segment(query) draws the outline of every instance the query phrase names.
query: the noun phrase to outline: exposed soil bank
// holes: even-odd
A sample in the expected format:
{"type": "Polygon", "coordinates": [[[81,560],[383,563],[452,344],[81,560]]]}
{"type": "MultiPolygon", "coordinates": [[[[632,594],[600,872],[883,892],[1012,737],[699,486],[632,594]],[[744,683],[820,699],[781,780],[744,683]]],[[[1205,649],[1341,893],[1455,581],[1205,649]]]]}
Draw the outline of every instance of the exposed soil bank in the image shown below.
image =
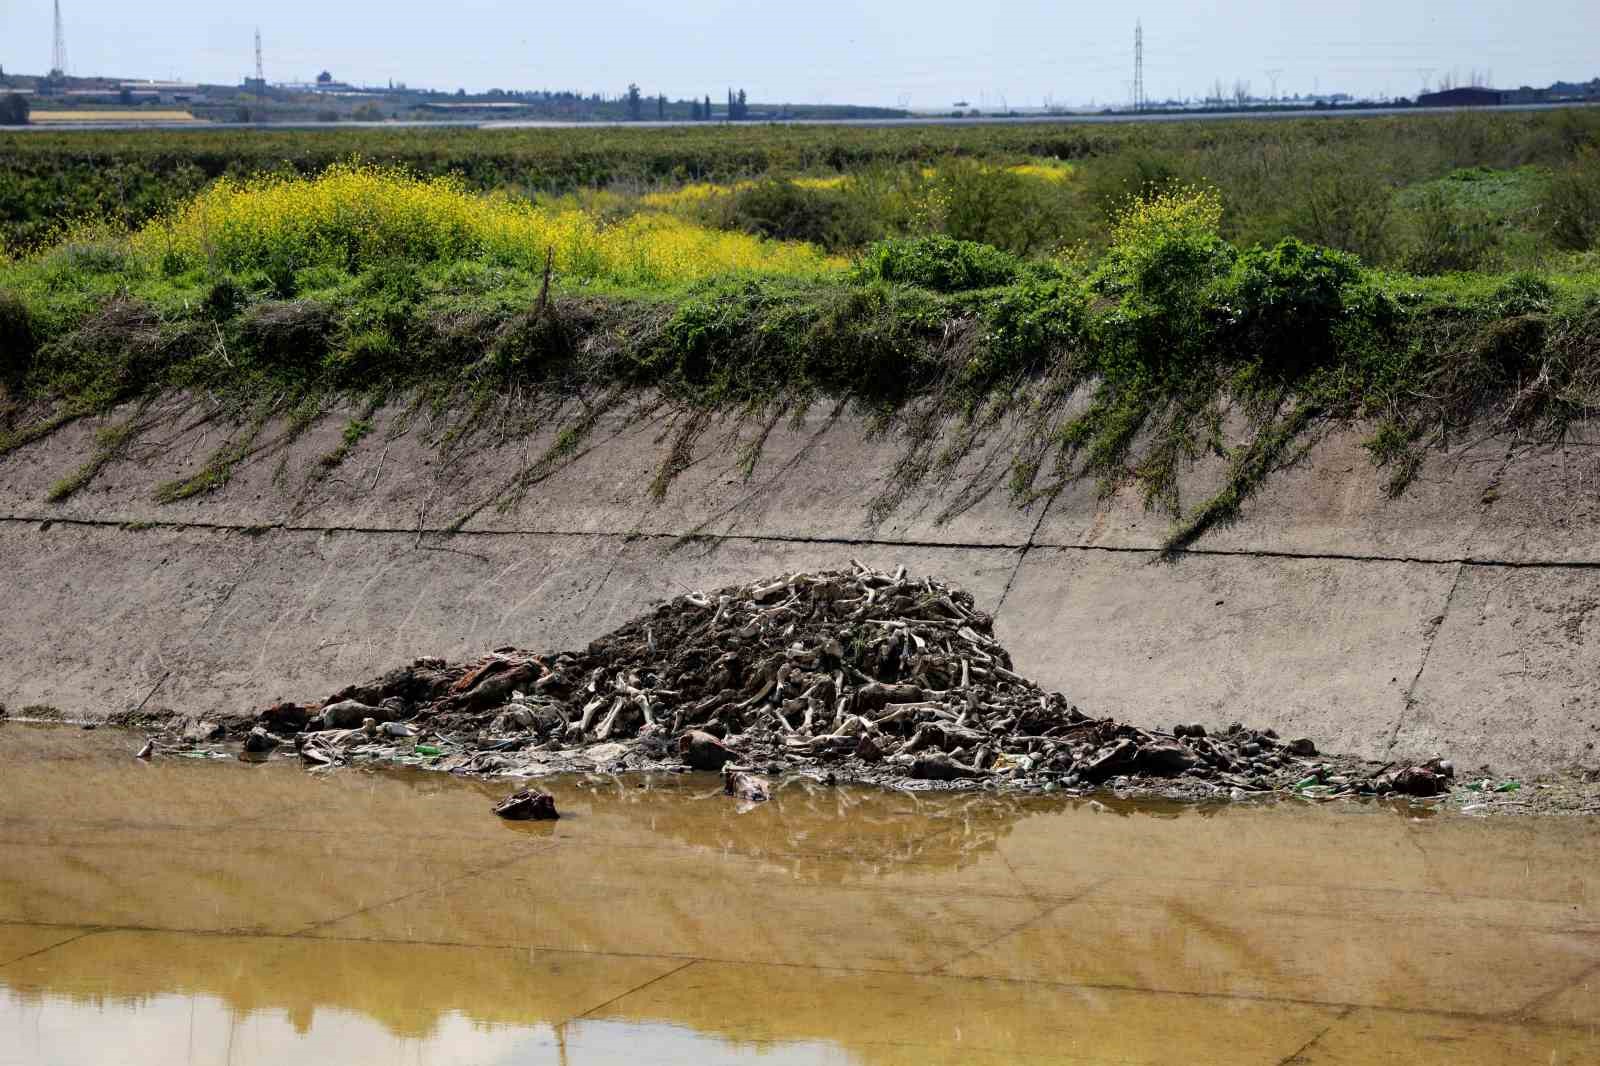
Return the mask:
{"type": "MultiPolygon", "coordinates": [[[[75,717],[166,707],[186,715],[237,714],[276,699],[305,700],[425,654],[461,661],[492,647],[581,647],[658,600],[767,573],[844,567],[854,557],[883,570],[902,565],[969,588],[1024,674],[1093,711],[1147,729],[1197,720],[1213,731],[1242,720],[1375,761],[1449,754],[1467,774],[1486,763],[1502,774],[1600,767],[1600,658],[1591,654],[1600,626],[1600,450],[1587,440],[1535,451],[1494,439],[1435,455],[1403,498],[1388,502],[1356,432],[1324,438],[1296,467],[1270,480],[1236,526],[1215,533],[1172,565],[1154,565],[1166,528],[1130,494],[1101,499],[1089,484],[1020,510],[995,486],[1003,474],[980,448],[953,477],[869,521],[892,476],[897,442],[875,438],[861,420],[815,412],[794,425],[714,425],[686,444],[678,473],[658,500],[646,493],[675,427],[664,419],[617,419],[506,507],[480,509],[455,537],[435,535],[544,450],[537,440],[441,459],[418,425],[384,413],[330,477],[320,459],[339,446],[343,426],[333,418],[296,437],[265,428],[256,449],[216,491],[171,505],[154,503],[150,486],[194,475],[227,440],[229,427],[190,418],[105,461],[93,486],[61,504],[45,503],[49,487],[98,454],[94,421],[72,427],[0,459],[0,557],[4,557],[0,697],[16,715],[43,704],[75,717]],[[742,447],[764,432],[763,459],[749,476],[740,467],[742,447]]],[[[1202,494],[1214,472],[1201,463],[1185,487],[1202,494]]]]}

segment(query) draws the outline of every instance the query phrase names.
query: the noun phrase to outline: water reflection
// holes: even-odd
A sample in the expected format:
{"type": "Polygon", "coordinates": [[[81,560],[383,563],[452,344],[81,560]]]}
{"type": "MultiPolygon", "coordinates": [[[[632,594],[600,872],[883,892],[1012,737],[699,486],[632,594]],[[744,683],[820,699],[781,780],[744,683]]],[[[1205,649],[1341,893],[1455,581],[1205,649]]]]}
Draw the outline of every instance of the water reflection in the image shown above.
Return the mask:
{"type": "Polygon", "coordinates": [[[576,1062],[1170,1062],[1279,1063],[1316,1041],[1304,1062],[1426,1061],[1444,1047],[1459,1061],[1591,1062],[1600,1056],[1600,829],[1585,820],[1418,819],[1345,805],[1205,808],[970,795],[907,795],[789,782],[770,803],[741,814],[710,778],[554,781],[561,822],[508,826],[488,813],[507,785],[400,772],[307,775],[291,764],[136,762],[132,737],[0,727],[0,1034],[0,1063],[576,1062]]]}

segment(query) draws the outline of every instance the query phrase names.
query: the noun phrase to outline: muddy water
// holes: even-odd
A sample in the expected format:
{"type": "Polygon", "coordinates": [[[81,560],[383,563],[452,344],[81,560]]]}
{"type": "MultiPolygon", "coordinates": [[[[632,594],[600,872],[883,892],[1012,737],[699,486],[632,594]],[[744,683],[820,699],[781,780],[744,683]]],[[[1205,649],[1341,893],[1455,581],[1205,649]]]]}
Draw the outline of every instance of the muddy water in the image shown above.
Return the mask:
{"type": "Polygon", "coordinates": [[[558,824],[506,825],[487,810],[508,788],[417,773],[306,774],[290,763],[135,761],[127,734],[0,726],[0,1064],[822,1063],[1600,1063],[1600,824],[1584,819],[1481,819],[1359,806],[1186,809],[1032,799],[934,798],[790,785],[769,804],[742,811],[707,779],[558,782],[558,824]]]}

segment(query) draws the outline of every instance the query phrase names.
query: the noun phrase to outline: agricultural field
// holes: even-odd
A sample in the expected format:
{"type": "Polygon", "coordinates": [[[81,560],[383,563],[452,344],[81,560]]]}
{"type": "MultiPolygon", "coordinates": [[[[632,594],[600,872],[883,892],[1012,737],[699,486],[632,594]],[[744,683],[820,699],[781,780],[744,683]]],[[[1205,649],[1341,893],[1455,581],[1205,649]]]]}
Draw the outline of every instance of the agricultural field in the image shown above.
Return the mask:
{"type": "MultiPolygon", "coordinates": [[[[1372,457],[1403,490],[1424,451],[1488,420],[1511,432],[1556,436],[1600,408],[1600,111],[1153,125],[502,131],[121,132],[0,135],[0,382],[0,452],[168,388],[203,390],[241,423],[241,444],[273,414],[311,421],[332,408],[411,402],[454,414],[458,441],[494,423],[526,430],[567,418],[558,449],[571,449],[601,413],[645,394],[694,413],[727,408],[770,419],[819,402],[858,405],[905,431],[907,484],[949,467],[1003,420],[1021,421],[1009,483],[1019,501],[1053,493],[1075,478],[1136,487],[1171,518],[1173,548],[1234,516],[1245,497],[1331,419],[1367,423],[1372,457]],[[1179,500],[1178,473],[1207,452],[1225,456],[1231,474],[1211,499],[1179,500]]],[[[163,487],[164,499],[201,492],[227,478],[226,453],[195,483],[163,487]]],[[[138,414],[102,434],[108,456],[139,430],[138,414]]],[[[56,489],[68,496],[94,477],[94,463],[56,489]]]]}

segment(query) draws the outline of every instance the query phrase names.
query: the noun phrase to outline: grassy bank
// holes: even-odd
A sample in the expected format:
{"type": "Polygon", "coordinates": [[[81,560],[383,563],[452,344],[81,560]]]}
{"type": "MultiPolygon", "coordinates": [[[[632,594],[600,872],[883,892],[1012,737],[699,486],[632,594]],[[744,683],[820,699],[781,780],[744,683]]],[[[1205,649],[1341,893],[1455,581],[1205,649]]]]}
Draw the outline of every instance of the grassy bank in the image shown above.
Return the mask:
{"type": "MultiPolygon", "coordinates": [[[[1554,252],[1542,270],[1424,274],[1372,267],[1350,252],[1290,236],[1269,243],[1240,241],[1223,190],[1165,179],[1131,185],[1084,239],[1019,248],[957,239],[948,202],[894,233],[854,244],[781,240],[725,219],[751,196],[846,195],[859,174],[774,183],[757,179],[622,195],[614,190],[547,201],[473,192],[465,182],[338,166],[318,177],[224,181],[142,226],[82,226],[53,247],[0,264],[0,454],[87,415],[120,412],[100,437],[101,453],[55,486],[58,499],[90,485],[102,466],[150,430],[143,405],[166,390],[189,390],[237,430],[194,476],[155,489],[160,499],[180,499],[221,485],[274,417],[304,428],[335,407],[355,410],[330,469],[371,429],[364,414],[394,402],[431,407],[445,426],[434,443],[451,450],[559,425],[556,444],[476,508],[504,504],[573,450],[606,414],[640,402],[681,406],[683,438],[666,444],[653,492],[665,492],[706,412],[731,410],[769,422],[817,403],[857,407],[899,431],[906,448],[881,509],[951,467],[1002,423],[1016,428],[1008,489],[1023,503],[1088,477],[1108,491],[1132,484],[1171,519],[1174,549],[1235,516],[1252,491],[1333,420],[1365,421],[1372,456],[1400,492],[1427,450],[1475,427],[1552,439],[1600,407],[1600,274],[1589,251],[1554,252]],[[1209,453],[1229,467],[1223,489],[1202,500],[1180,497],[1181,471],[1209,453]]],[[[1057,193],[1084,180],[1080,169],[1058,162],[947,160],[896,180],[947,197],[961,184],[1057,193]]]]}

